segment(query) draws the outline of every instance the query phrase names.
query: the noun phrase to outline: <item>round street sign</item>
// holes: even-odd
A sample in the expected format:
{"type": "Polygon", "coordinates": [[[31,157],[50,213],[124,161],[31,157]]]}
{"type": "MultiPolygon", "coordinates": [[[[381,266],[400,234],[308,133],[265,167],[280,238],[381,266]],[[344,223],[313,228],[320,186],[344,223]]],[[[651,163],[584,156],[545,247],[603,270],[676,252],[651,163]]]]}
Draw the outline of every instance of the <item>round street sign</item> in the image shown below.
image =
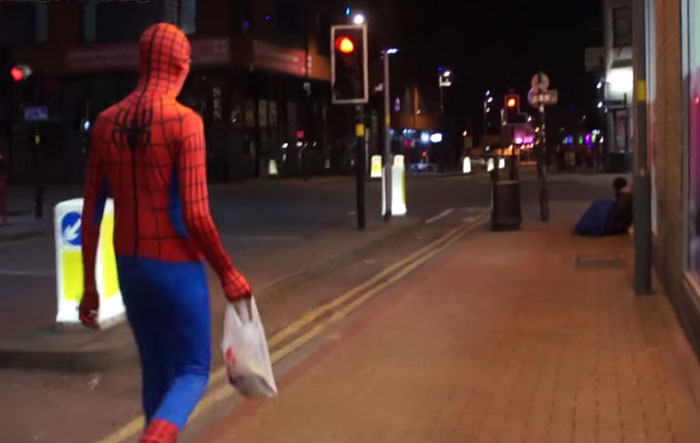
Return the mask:
{"type": "Polygon", "coordinates": [[[550,81],[548,76],[543,72],[541,71],[534,75],[531,81],[531,86],[540,90],[541,91],[546,91],[550,85],[550,81]]]}

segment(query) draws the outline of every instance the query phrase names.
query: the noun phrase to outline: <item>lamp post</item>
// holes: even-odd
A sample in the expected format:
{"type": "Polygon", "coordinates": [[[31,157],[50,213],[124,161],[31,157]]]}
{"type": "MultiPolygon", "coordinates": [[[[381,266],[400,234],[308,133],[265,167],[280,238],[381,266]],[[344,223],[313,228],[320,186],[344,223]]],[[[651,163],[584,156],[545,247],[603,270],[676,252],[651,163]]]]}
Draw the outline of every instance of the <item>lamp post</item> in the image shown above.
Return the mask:
{"type": "Polygon", "coordinates": [[[392,167],[391,142],[391,120],[390,97],[390,64],[389,62],[390,56],[397,53],[399,49],[393,48],[389,48],[382,51],[384,74],[383,88],[384,90],[384,111],[385,115],[384,122],[384,135],[385,139],[384,150],[384,187],[383,191],[385,196],[385,210],[384,217],[385,221],[389,221],[392,216],[392,167]]]}
{"type": "Polygon", "coordinates": [[[483,109],[483,133],[485,136],[488,132],[488,114],[491,112],[490,105],[494,100],[490,90],[487,90],[484,96],[483,109]]]}
{"type": "Polygon", "coordinates": [[[451,79],[452,73],[450,70],[442,71],[442,68],[439,68],[439,79],[440,99],[440,103],[441,115],[444,114],[444,95],[443,88],[447,87],[451,87],[452,84],[451,79]]]}

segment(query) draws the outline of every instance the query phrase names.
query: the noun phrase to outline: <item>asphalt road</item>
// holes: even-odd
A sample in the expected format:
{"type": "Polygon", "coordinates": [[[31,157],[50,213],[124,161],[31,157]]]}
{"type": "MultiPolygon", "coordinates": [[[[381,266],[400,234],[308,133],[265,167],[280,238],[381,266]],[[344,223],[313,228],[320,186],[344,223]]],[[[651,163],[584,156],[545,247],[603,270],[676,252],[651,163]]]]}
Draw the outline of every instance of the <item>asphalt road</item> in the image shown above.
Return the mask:
{"type": "MultiPolygon", "coordinates": [[[[350,178],[313,179],[309,181],[258,181],[212,189],[212,209],[227,247],[235,262],[259,289],[288,274],[354,251],[360,246],[369,244],[372,251],[354,257],[343,265],[329,265],[327,272],[285,290],[269,292],[259,299],[268,332],[273,334],[316,307],[365,282],[383,269],[412,254],[426,244],[440,237],[490,205],[490,185],[488,176],[468,177],[410,177],[407,182],[408,217],[395,219],[390,225],[381,221],[379,211],[379,183],[367,183],[368,231],[359,233],[355,228],[354,181],[350,178]],[[398,233],[382,244],[378,239],[398,233]]],[[[68,442],[94,441],[114,431],[140,414],[138,363],[132,362],[123,367],[87,374],[44,371],[0,370],[0,410],[9,411],[0,420],[4,438],[14,442],[35,441],[68,442]],[[85,425],[77,429],[73,424],[75,416],[83,417],[85,425]]],[[[0,337],[33,327],[51,324],[56,313],[53,238],[48,236],[15,243],[0,243],[0,337]]],[[[611,196],[612,177],[576,175],[551,176],[551,200],[585,202],[597,197],[611,196]]],[[[525,172],[521,184],[525,219],[536,220],[539,187],[534,174],[525,172]]],[[[213,289],[213,346],[221,335],[221,314],[224,303],[220,291],[213,289]]]]}
{"type": "MultiPolygon", "coordinates": [[[[339,178],[315,178],[307,182],[296,180],[262,180],[227,186],[214,186],[211,191],[211,207],[226,246],[236,263],[248,272],[253,283],[262,284],[273,277],[270,272],[257,276],[257,265],[272,253],[281,254],[284,250],[293,251],[302,243],[328,235],[353,232],[355,224],[355,181],[349,177],[339,178]]],[[[53,235],[23,241],[0,243],[0,337],[22,330],[52,323],[56,308],[53,235]]],[[[484,208],[490,206],[490,181],[486,174],[468,177],[460,176],[444,177],[410,176],[407,181],[407,205],[410,217],[427,220],[455,209],[466,208],[484,208]]],[[[595,197],[611,195],[611,176],[558,175],[550,177],[550,199],[555,200],[587,201],[595,197]]],[[[368,226],[372,227],[383,224],[380,218],[380,184],[375,181],[366,184],[368,226]]],[[[538,201],[539,186],[533,173],[525,172],[522,179],[522,198],[524,203],[538,201]]],[[[289,264],[276,264],[280,271],[292,272],[295,266],[313,262],[313,257],[305,257],[305,263],[299,263],[298,257],[289,254],[289,264]]]]}

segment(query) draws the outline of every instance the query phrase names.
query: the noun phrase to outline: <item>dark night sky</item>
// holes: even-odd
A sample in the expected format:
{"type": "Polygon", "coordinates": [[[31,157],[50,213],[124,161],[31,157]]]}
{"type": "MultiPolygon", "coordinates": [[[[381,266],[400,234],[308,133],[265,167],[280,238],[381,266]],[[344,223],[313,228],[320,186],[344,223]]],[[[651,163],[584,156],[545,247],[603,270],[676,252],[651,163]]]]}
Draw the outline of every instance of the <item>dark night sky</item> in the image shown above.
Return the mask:
{"type": "Polygon", "coordinates": [[[398,12],[401,32],[399,39],[403,67],[420,78],[425,85],[437,84],[437,65],[452,68],[456,76],[454,85],[449,94],[448,110],[457,114],[472,114],[478,126],[482,95],[489,88],[501,97],[509,88],[513,88],[525,97],[532,75],[540,69],[548,73],[552,81],[551,89],[559,89],[560,105],[551,109],[553,118],[562,121],[580,119],[583,114],[595,112],[596,96],[594,76],[585,73],[584,60],[585,47],[602,44],[602,0],[543,0],[530,2],[521,0],[479,1],[468,0],[436,1],[421,0],[412,2],[402,2],[398,12]]]}

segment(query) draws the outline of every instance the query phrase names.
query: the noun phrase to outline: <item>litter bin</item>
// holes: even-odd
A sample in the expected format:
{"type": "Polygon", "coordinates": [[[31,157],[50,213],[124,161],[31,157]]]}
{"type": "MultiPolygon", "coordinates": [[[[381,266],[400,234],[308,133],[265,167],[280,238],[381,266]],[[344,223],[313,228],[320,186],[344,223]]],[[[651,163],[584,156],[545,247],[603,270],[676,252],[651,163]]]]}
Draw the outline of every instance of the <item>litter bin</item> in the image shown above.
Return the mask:
{"type": "Polygon", "coordinates": [[[516,155],[498,158],[493,163],[499,165],[491,170],[492,186],[492,230],[497,231],[502,231],[519,230],[521,226],[522,216],[520,194],[519,169],[516,155]]]}

